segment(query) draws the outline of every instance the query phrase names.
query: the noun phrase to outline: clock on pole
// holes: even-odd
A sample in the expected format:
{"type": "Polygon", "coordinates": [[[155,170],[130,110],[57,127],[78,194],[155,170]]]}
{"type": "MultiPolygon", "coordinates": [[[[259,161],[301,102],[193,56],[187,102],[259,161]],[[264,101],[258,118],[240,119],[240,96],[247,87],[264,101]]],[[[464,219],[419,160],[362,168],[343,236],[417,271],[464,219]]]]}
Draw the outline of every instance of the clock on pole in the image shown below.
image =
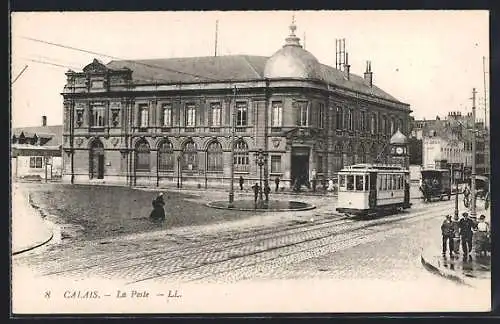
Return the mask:
{"type": "Polygon", "coordinates": [[[409,161],[408,142],[407,137],[398,129],[391,138],[390,141],[390,150],[391,164],[399,165],[407,169],[409,168],[409,161]]]}

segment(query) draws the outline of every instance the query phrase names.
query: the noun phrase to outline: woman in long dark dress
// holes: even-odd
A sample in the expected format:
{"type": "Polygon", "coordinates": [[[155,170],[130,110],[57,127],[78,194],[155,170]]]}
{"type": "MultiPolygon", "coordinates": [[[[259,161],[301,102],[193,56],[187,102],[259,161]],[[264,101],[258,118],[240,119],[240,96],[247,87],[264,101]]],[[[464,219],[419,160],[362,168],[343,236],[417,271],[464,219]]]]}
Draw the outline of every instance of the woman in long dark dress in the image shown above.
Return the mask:
{"type": "Polygon", "coordinates": [[[152,201],[153,209],[153,210],[150,215],[150,219],[154,221],[164,221],[165,219],[165,213],[164,209],[165,201],[164,203],[163,193],[161,193],[152,201]]]}

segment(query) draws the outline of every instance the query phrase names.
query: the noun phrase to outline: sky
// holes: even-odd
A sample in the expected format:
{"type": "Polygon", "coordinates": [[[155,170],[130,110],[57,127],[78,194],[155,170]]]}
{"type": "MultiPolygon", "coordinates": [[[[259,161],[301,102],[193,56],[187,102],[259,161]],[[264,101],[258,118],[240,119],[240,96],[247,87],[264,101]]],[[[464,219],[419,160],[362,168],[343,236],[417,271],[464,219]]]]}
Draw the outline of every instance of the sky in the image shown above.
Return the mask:
{"type": "MultiPolygon", "coordinates": [[[[69,69],[79,71],[95,58],[105,63],[113,60],[110,56],[126,60],[179,57],[213,56],[215,47],[215,23],[218,19],[218,55],[244,54],[270,56],[281,48],[289,32],[289,26],[294,14],[297,27],[296,35],[303,41],[306,34],[306,48],[323,64],[335,66],[335,40],[344,37],[352,73],[362,75],[365,70],[367,60],[371,61],[374,84],[410,106],[416,119],[434,119],[436,115],[445,116],[450,111],[469,112],[472,106],[472,89],[477,88],[476,104],[478,119],[484,119],[484,89],[483,56],[487,73],[489,64],[489,12],[476,10],[458,11],[236,11],[150,12],[51,12],[13,13],[11,17],[11,79],[18,78],[11,86],[12,127],[40,126],[42,114],[47,116],[49,126],[62,124],[63,99],[61,95],[66,79],[65,72],[69,69]],[[98,55],[29,40],[26,37],[102,54],[98,55]],[[18,76],[27,64],[25,71],[18,76]]],[[[489,74],[486,75],[487,103],[489,104],[489,74]]]]}

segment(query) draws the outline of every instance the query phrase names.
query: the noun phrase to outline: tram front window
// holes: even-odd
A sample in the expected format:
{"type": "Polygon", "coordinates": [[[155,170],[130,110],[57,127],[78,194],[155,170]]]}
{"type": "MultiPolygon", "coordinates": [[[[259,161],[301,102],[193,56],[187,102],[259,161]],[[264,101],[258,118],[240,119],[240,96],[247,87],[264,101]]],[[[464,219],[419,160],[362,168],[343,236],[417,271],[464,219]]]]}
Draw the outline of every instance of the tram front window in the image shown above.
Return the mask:
{"type": "Polygon", "coordinates": [[[346,183],[346,179],[345,175],[339,175],[339,189],[341,190],[345,190],[346,188],[345,189],[346,183]]]}
{"type": "Polygon", "coordinates": [[[347,190],[349,191],[353,191],[354,189],[354,175],[347,175],[347,190]]]}
{"type": "Polygon", "coordinates": [[[363,191],[364,183],[364,176],[359,175],[357,176],[356,177],[356,191],[363,191]]]}

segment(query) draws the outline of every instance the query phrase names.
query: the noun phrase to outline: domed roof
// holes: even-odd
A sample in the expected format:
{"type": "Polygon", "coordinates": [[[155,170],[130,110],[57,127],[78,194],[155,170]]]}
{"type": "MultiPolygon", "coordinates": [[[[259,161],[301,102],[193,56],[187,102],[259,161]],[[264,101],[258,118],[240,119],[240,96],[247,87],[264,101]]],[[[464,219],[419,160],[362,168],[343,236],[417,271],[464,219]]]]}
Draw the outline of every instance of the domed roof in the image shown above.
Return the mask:
{"type": "Polygon", "coordinates": [[[304,49],[300,43],[300,39],[295,34],[296,27],[293,20],[290,28],[291,34],[286,38],[286,42],[284,46],[270,57],[266,63],[264,70],[264,78],[295,78],[318,79],[323,79],[322,77],[321,66],[318,60],[309,52],[304,49]]]}
{"type": "Polygon", "coordinates": [[[391,137],[390,142],[390,144],[407,144],[407,137],[403,134],[401,133],[399,129],[398,129],[395,134],[391,137]]]}

